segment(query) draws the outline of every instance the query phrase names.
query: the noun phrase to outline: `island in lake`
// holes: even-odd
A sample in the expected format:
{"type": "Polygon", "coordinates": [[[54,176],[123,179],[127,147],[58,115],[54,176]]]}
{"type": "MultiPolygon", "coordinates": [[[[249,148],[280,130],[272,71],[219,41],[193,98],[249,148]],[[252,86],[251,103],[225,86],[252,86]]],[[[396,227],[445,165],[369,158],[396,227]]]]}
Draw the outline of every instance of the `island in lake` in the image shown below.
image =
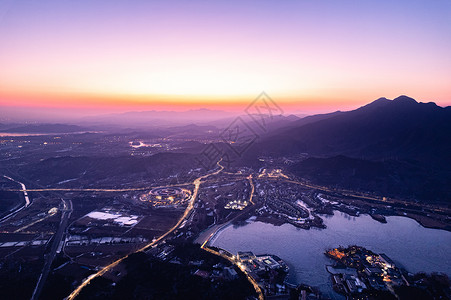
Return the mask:
{"type": "Polygon", "coordinates": [[[407,270],[397,267],[395,263],[385,254],[377,254],[363,247],[353,245],[346,248],[340,247],[327,250],[324,254],[335,261],[334,265],[326,267],[329,273],[330,273],[334,290],[338,293],[345,295],[347,299],[450,299],[451,293],[449,277],[445,274],[434,273],[430,274],[423,273],[411,274],[407,270]]]}

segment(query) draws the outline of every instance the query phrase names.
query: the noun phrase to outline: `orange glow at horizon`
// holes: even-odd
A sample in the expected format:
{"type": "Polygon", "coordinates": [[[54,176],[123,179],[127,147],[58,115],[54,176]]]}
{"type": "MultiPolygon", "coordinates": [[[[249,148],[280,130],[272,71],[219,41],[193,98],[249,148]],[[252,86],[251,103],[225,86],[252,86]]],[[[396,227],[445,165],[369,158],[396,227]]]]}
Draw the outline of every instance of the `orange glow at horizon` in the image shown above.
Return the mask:
{"type": "MultiPolygon", "coordinates": [[[[119,112],[132,111],[157,110],[185,111],[205,108],[235,112],[242,112],[258,95],[221,97],[215,96],[197,96],[163,95],[118,95],[79,93],[68,93],[64,94],[50,93],[0,93],[0,107],[52,108],[96,111],[119,112]]],[[[322,95],[315,95],[300,97],[278,96],[269,95],[286,113],[298,112],[311,113],[318,113],[331,112],[337,110],[351,110],[377,99],[369,95],[364,95],[348,93],[348,97],[342,95],[326,97],[322,95]]],[[[451,102],[438,102],[434,99],[427,99],[415,98],[419,101],[426,102],[433,101],[442,106],[451,106],[451,102]]],[[[387,98],[393,99],[401,94],[392,93],[387,98]]]]}
{"type": "MultiPolygon", "coordinates": [[[[64,93],[32,92],[24,93],[0,92],[0,106],[9,107],[74,109],[80,110],[116,112],[154,110],[186,111],[205,108],[236,112],[242,112],[259,94],[243,96],[232,95],[228,96],[200,96],[178,95],[142,95],[110,94],[78,93],[68,92],[64,93]]],[[[381,97],[392,99],[402,94],[393,91],[387,95],[372,96],[371,91],[365,94],[358,91],[347,91],[343,93],[333,89],[330,96],[325,96],[324,92],[313,93],[307,96],[268,95],[287,113],[295,112],[312,113],[321,113],[339,110],[349,110],[357,108],[381,97]]],[[[442,106],[451,106],[451,101],[437,101],[433,98],[423,98],[408,93],[418,101],[425,102],[433,101],[442,106]]]]}
{"type": "Polygon", "coordinates": [[[174,1],[175,5],[145,1],[133,3],[122,1],[98,1],[88,4],[75,1],[65,2],[44,0],[37,2],[14,2],[1,20],[0,33],[0,107],[35,107],[105,111],[150,110],[185,110],[202,108],[241,111],[264,90],[284,111],[323,112],[356,108],[381,97],[392,99],[403,94],[422,102],[434,101],[441,106],[451,105],[451,62],[449,54],[451,48],[450,19],[446,12],[451,8],[449,1],[437,0],[433,4],[385,1],[355,5],[352,1],[290,1],[279,3],[264,0],[259,5],[245,0],[213,3],[174,1]]]}

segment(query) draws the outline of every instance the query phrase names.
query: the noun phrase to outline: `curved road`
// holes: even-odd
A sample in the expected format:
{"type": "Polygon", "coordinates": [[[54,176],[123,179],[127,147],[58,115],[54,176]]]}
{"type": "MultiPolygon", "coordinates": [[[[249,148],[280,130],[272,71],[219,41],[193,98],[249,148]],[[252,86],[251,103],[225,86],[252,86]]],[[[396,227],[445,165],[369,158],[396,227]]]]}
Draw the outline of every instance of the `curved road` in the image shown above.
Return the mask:
{"type": "MultiPolygon", "coordinates": [[[[248,280],[253,286],[258,296],[258,300],[264,300],[264,296],[262,290],[254,278],[247,273],[245,268],[239,264],[236,260],[209,247],[207,245],[211,238],[215,235],[217,231],[223,228],[232,222],[242,214],[240,214],[228,222],[224,224],[218,226],[207,238],[202,244],[201,247],[204,250],[208,252],[221,257],[229,261],[236,266],[244,273],[248,280]]],[[[252,174],[247,177],[249,181],[251,188],[251,190],[249,198],[249,202],[254,206],[253,198],[255,190],[255,187],[252,180],[252,174]]]]}
{"type": "MultiPolygon", "coordinates": [[[[143,247],[137,250],[133,253],[144,251],[149,248],[156,245],[177,229],[185,220],[192,210],[194,206],[195,201],[197,197],[200,185],[202,182],[202,180],[210,176],[215,175],[221,172],[224,168],[220,163],[222,159],[216,163],[220,168],[216,171],[202,176],[194,180],[193,183],[195,187],[188,205],[184,212],[184,213],[175,225],[157,239],[149,243],[143,247]]],[[[71,300],[75,298],[81,291],[85,287],[94,279],[103,275],[115,267],[125,259],[132,253],[131,253],[106,266],[97,272],[91,275],[84,280],[69,296],[64,299],[71,300]]]]}

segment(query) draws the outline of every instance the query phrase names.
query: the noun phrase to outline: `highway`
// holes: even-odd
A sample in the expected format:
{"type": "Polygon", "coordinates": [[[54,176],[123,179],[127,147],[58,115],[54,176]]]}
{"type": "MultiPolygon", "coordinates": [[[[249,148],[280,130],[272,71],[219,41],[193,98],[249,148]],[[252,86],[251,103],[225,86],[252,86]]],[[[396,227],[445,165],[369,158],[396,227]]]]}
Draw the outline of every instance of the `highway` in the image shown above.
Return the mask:
{"type": "Polygon", "coordinates": [[[43,270],[42,270],[35,288],[32,295],[31,300],[35,300],[39,298],[41,292],[45,284],[47,278],[50,271],[51,266],[56,255],[58,249],[63,237],[66,230],[67,224],[73,209],[72,205],[72,201],[69,201],[62,199],[63,203],[63,207],[61,219],[58,229],[56,233],[53,237],[53,240],[50,251],[47,256],[44,265],[43,270]]]}
{"type": "MultiPolygon", "coordinates": [[[[198,178],[193,181],[194,189],[190,200],[188,205],[183,214],[175,225],[171,228],[165,233],[155,240],[151,242],[139,249],[134,252],[135,253],[147,250],[147,249],[156,245],[162,241],[169,235],[175,231],[185,220],[192,210],[197,197],[202,180],[210,176],[215,175],[221,172],[224,168],[220,163],[222,159],[216,163],[219,167],[218,170],[208,174],[202,176],[198,178]]],[[[82,289],[88,285],[92,280],[98,277],[102,276],[107,272],[111,270],[128,257],[131,253],[123,257],[102,268],[102,269],[86,278],[69,296],[64,299],[71,300],[78,296],[82,289]]]]}
{"type": "Polygon", "coordinates": [[[3,189],[6,191],[21,192],[25,191],[34,192],[119,192],[140,191],[147,190],[157,188],[177,186],[184,186],[190,183],[179,183],[181,184],[176,184],[160,186],[153,187],[127,188],[118,189],[110,188],[37,188],[24,190],[24,185],[22,189],[3,189]]]}

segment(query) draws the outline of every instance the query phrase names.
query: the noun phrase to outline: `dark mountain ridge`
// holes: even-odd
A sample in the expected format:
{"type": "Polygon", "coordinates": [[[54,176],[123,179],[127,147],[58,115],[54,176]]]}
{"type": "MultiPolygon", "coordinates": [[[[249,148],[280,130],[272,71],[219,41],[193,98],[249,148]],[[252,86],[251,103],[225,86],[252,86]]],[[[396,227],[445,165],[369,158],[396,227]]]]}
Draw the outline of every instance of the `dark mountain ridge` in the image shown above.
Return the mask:
{"type": "Polygon", "coordinates": [[[451,107],[442,108],[433,103],[419,103],[405,95],[392,100],[381,98],[367,105],[352,111],[333,114],[329,117],[297,126],[279,130],[277,134],[269,135],[262,139],[258,148],[270,155],[285,155],[302,152],[306,152],[312,155],[322,156],[345,155],[358,158],[377,159],[413,159],[429,163],[442,164],[444,160],[451,164],[451,107]]]}
{"type": "Polygon", "coordinates": [[[379,195],[409,199],[447,203],[451,197],[451,107],[440,107],[433,103],[420,103],[408,96],[401,96],[393,100],[381,98],[355,110],[351,111],[312,116],[294,122],[287,127],[269,133],[254,144],[240,161],[250,161],[261,155],[276,157],[296,155],[300,153],[308,153],[310,158],[290,166],[289,171],[298,176],[318,184],[348,189],[373,192],[379,195]]]}

